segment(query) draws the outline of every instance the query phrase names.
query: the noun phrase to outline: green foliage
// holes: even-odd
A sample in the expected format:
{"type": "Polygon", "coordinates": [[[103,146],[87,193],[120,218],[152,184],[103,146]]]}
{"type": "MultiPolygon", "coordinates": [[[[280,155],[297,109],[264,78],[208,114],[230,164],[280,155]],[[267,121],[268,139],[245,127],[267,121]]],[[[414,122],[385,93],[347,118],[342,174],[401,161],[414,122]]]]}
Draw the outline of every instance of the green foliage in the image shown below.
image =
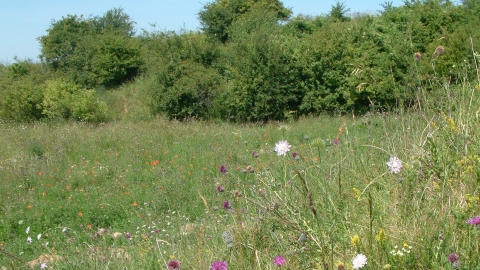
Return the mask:
{"type": "Polygon", "coordinates": [[[6,67],[3,73],[0,77],[0,96],[2,97],[0,100],[0,118],[23,122],[36,120],[42,118],[41,109],[37,106],[43,101],[43,90],[41,86],[48,77],[49,75],[42,64],[36,64],[28,60],[23,61],[18,61],[6,67]]]}
{"type": "Polygon", "coordinates": [[[145,73],[154,76],[165,68],[164,67],[172,63],[178,64],[185,60],[189,60],[207,67],[211,67],[218,61],[221,56],[221,47],[211,41],[204,35],[199,33],[182,31],[180,34],[173,32],[145,33],[141,38],[141,43],[144,50],[142,58],[145,59],[145,73]]]}
{"type": "Polygon", "coordinates": [[[266,14],[260,9],[253,9],[250,13],[243,16],[235,22],[230,31],[231,39],[231,55],[228,65],[228,75],[231,80],[229,87],[222,98],[226,113],[223,118],[235,121],[256,121],[279,120],[284,119],[286,115],[293,114],[295,115],[304,94],[311,85],[312,74],[306,68],[304,54],[304,44],[293,36],[282,31],[282,27],[277,24],[275,14],[271,12],[266,14]]]}
{"type": "Polygon", "coordinates": [[[162,112],[172,119],[179,119],[198,118],[209,119],[212,112],[212,108],[215,97],[220,91],[222,84],[222,78],[215,70],[206,68],[200,64],[188,61],[184,61],[179,64],[172,64],[167,66],[164,73],[158,75],[160,87],[153,93],[153,110],[157,112],[162,112]]]}
{"type": "Polygon", "coordinates": [[[117,86],[136,75],[141,65],[139,45],[132,36],[134,32],[133,28],[134,22],[120,9],[109,10],[103,17],[85,19],[81,16],[69,15],[58,21],[54,21],[48,30],[48,34],[39,38],[42,48],[42,59],[60,75],[87,87],[93,87],[97,85],[109,86],[117,86]]]}
{"type": "Polygon", "coordinates": [[[92,28],[91,24],[92,24],[91,20],[84,19],[82,16],[68,15],[67,17],[63,17],[60,21],[53,21],[48,31],[48,35],[40,37],[38,39],[41,45],[42,58],[54,69],[58,69],[64,71],[75,67],[75,63],[71,59],[75,56],[75,52],[78,45],[85,36],[91,35],[92,28]]]}
{"type": "Polygon", "coordinates": [[[135,30],[134,26],[137,22],[132,21],[129,15],[124,12],[122,8],[114,8],[109,10],[101,17],[97,16],[93,21],[94,27],[97,32],[101,32],[114,33],[125,36],[132,37],[135,35],[135,30]]]}
{"type": "Polygon", "coordinates": [[[332,8],[330,12],[329,13],[329,17],[335,21],[339,21],[344,22],[349,20],[351,18],[347,17],[347,12],[351,11],[349,10],[351,9],[346,8],[346,5],[337,1],[335,5],[332,5],[332,8]]]}
{"type": "MultiPolygon", "coordinates": [[[[389,110],[411,106],[416,102],[419,88],[429,84],[428,77],[439,77],[452,81],[460,81],[474,76],[474,71],[467,67],[475,65],[468,56],[471,52],[470,36],[478,36],[475,17],[460,15],[466,12],[461,8],[442,1],[411,2],[402,7],[394,7],[386,2],[383,12],[379,16],[359,15],[353,18],[346,17],[347,7],[339,3],[332,7],[332,14],[324,17],[297,16],[284,24],[278,24],[279,15],[276,11],[265,12],[265,8],[258,4],[247,6],[251,2],[218,1],[208,4],[201,13],[205,16],[228,11],[237,16],[216,32],[223,32],[225,44],[215,44],[207,40],[214,33],[205,28],[203,33],[195,33],[144,35],[145,57],[148,61],[146,72],[161,74],[157,80],[161,87],[152,86],[157,94],[153,101],[158,105],[160,99],[158,93],[163,93],[186,73],[178,72],[177,66],[187,66],[197,62],[223,76],[225,88],[217,93],[212,104],[215,117],[237,121],[263,121],[310,114],[346,112],[364,113],[373,110],[389,110]],[[440,45],[444,48],[445,54],[434,53],[440,45]],[[415,61],[414,53],[420,53],[422,61],[415,61]],[[472,26],[467,29],[463,28],[466,23],[472,26]]],[[[154,105],[154,112],[162,112],[167,107],[154,105]]]]}
{"type": "Polygon", "coordinates": [[[140,56],[140,51],[136,40],[110,32],[97,36],[95,41],[93,42],[97,44],[94,49],[94,53],[91,58],[89,75],[94,78],[87,80],[86,84],[92,84],[108,86],[120,85],[122,83],[126,80],[131,78],[138,73],[139,68],[142,63],[140,56]]]}
{"type": "Polygon", "coordinates": [[[44,86],[44,98],[41,104],[42,110],[42,114],[51,119],[61,118],[66,119],[72,119],[90,122],[100,122],[106,120],[107,107],[105,103],[97,101],[94,90],[86,90],[71,82],[60,80],[48,80],[44,86]]]}
{"type": "Polygon", "coordinates": [[[215,40],[218,40],[222,42],[229,40],[229,28],[238,18],[247,13],[252,9],[257,8],[261,9],[265,12],[273,11],[277,20],[285,20],[289,18],[292,12],[289,9],[285,8],[282,2],[278,0],[216,0],[205,5],[198,15],[202,26],[204,33],[215,40]]]}
{"type": "MultiPolygon", "coordinates": [[[[194,117],[227,119],[234,121],[259,121],[278,120],[310,114],[333,113],[363,113],[373,110],[389,110],[419,105],[420,88],[431,93],[436,87],[437,79],[454,83],[476,79],[476,72],[473,68],[477,63],[471,55],[478,55],[480,32],[476,1],[464,1],[464,5],[454,5],[449,1],[405,1],[405,6],[395,7],[386,1],[380,14],[372,16],[359,14],[354,17],[347,17],[348,8],[338,1],[329,14],[315,17],[300,15],[287,21],[292,12],[276,0],[217,0],[205,5],[199,13],[204,32],[145,32],[135,38],[134,23],[121,8],[110,10],[101,17],[87,18],[71,15],[52,23],[46,36],[40,37],[43,60],[55,73],[55,77],[75,82],[86,89],[115,87],[135,77],[141,68],[144,91],[150,98],[137,103],[150,104],[153,114],[165,114],[171,118],[182,119],[194,117]]],[[[43,101],[42,90],[36,91],[46,78],[33,79],[23,85],[19,81],[31,75],[25,66],[18,63],[3,70],[0,79],[6,83],[9,95],[5,102],[14,111],[24,111],[28,117],[16,112],[18,119],[37,119],[43,117],[37,105],[43,101]]],[[[7,109],[2,109],[2,115],[7,115],[7,109]]]]}
{"type": "Polygon", "coordinates": [[[320,17],[312,17],[303,15],[299,15],[295,17],[290,19],[286,24],[286,28],[291,28],[294,32],[294,34],[312,34],[316,28],[320,28],[322,25],[322,18],[320,17]]]}
{"type": "Polygon", "coordinates": [[[152,78],[153,83],[149,86],[152,98],[151,107],[154,114],[161,113],[165,114],[170,118],[180,119],[191,118],[212,118],[214,104],[217,94],[223,90],[223,81],[217,68],[212,67],[218,65],[218,59],[220,55],[219,48],[212,43],[206,36],[191,32],[180,34],[171,33],[157,33],[153,35],[144,36],[142,41],[146,50],[146,72],[152,78]]]}

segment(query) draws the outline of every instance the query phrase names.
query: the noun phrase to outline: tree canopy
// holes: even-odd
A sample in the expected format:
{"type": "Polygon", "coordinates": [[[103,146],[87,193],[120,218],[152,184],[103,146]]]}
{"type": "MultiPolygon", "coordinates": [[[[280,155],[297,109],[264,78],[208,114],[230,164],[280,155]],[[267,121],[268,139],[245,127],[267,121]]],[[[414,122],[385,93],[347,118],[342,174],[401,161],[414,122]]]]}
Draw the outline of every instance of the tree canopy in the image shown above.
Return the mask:
{"type": "Polygon", "coordinates": [[[233,22],[240,16],[250,11],[255,6],[259,7],[266,12],[270,11],[274,11],[278,20],[286,20],[291,16],[292,12],[290,9],[286,8],[280,0],[216,0],[205,5],[202,10],[198,13],[203,32],[214,39],[225,43],[229,38],[228,31],[233,22]]]}
{"type": "Polygon", "coordinates": [[[76,82],[89,87],[97,85],[114,86],[119,84],[135,75],[141,63],[139,46],[133,38],[135,22],[120,8],[115,8],[108,11],[101,17],[87,18],[75,15],[69,15],[58,21],[53,21],[49,29],[47,30],[48,34],[39,38],[41,46],[41,57],[50,67],[76,82]]]}

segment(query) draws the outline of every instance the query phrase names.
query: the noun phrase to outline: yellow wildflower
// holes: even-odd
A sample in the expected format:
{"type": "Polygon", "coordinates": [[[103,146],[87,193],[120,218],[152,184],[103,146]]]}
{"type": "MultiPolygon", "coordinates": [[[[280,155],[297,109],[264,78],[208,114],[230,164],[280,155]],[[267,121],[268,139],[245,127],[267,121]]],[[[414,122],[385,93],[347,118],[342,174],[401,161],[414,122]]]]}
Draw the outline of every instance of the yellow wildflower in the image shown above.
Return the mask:
{"type": "Polygon", "coordinates": [[[359,236],[358,235],[354,235],[351,240],[352,245],[353,247],[358,248],[360,247],[360,243],[361,241],[359,236]]]}

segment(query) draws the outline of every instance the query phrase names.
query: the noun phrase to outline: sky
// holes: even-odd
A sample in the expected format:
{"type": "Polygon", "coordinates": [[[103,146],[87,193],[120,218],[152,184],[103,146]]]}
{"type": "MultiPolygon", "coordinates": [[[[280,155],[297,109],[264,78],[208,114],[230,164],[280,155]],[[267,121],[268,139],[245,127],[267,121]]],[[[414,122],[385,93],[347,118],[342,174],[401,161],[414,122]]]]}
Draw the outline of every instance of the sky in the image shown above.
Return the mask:
{"type": "MultiPolygon", "coordinates": [[[[197,15],[204,5],[214,0],[86,0],[0,0],[0,64],[14,64],[14,57],[23,60],[30,59],[37,62],[41,47],[37,38],[46,34],[53,20],[57,21],[68,15],[82,15],[86,18],[105,15],[103,14],[113,8],[123,8],[124,12],[129,15],[132,20],[136,22],[137,33],[141,33],[143,29],[147,31],[178,31],[182,29],[196,31],[201,26],[197,15]]],[[[282,0],[284,6],[292,9],[294,16],[301,14],[314,16],[328,14],[332,7],[338,0],[282,0]]],[[[364,13],[375,14],[378,10],[382,10],[381,3],[392,2],[393,6],[403,6],[403,0],[368,0],[364,1],[356,0],[344,0],[339,2],[344,4],[353,13],[364,13]]]]}

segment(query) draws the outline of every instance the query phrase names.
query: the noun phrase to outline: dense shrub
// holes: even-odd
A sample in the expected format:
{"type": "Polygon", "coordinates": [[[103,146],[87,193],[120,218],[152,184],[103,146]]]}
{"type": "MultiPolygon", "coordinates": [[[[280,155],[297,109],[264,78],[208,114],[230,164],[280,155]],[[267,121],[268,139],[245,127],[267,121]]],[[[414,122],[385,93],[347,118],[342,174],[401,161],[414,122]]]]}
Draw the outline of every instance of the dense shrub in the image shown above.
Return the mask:
{"type": "Polygon", "coordinates": [[[169,32],[144,33],[140,38],[143,48],[143,58],[145,62],[145,73],[155,76],[160,73],[170,64],[174,63],[178,64],[185,60],[190,60],[206,67],[212,67],[221,56],[221,46],[212,42],[204,35],[200,33],[181,31],[181,33],[169,32]]]}
{"type": "Polygon", "coordinates": [[[138,43],[133,39],[126,36],[117,35],[113,32],[111,33],[105,33],[95,36],[94,44],[97,44],[92,48],[93,52],[91,56],[89,65],[87,65],[87,78],[84,85],[95,85],[114,86],[119,85],[136,75],[143,61],[141,59],[141,55],[138,43]]]}
{"type": "Polygon", "coordinates": [[[49,80],[44,85],[44,97],[41,106],[43,115],[50,119],[62,118],[63,119],[72,119],[90,122],[96,122],[105,121],[107,111],[107,107],[105,103],[97,100],[95,95],[95,91],[83,89],[79,86],[71,82],[60,80],[49,80]]]}
{"type": "MultiPolygon", "coordinates": [[[[204,7],[200,15],[213,16],[211,26],[204,19],[204,34],[190,32],[179,35],[170,33],[145,37],[145,47],[148,58],[147,73],[152,72],[158,77],[154,101],[155,112],[166,112],[166,105],[157,106],[162,98],[159,93],[171,93],[166,90],[176,85],[175,93],[181,92],[177,86],[184,85],[195,68],[184,68],[194,63],[198,63],[222,76],[225,88],[215,93],[208,115],[235,121],[255,121],[280,120],[294,116],[324,113],[363,113],[370,110],[384,110],[413,105],[420,89],[429,89],[429,77],[442,77],[449,82],[474,77],[473,61],[465,61],[465,65],[458,65],[471,57],[471,44],[468,37],[478,38],[478,19],[463,7],[440,1],[412,1],[398,8],[386,3],[382,13],[376,16],[357,14],[353,17],[346,17],[347,7],[339,3],[333,7],[329,15],[315,17],[298,16],[283,24],[278,23],[279,17],[278,10],[269,10],[253,4],[240,9],[236,7],[237,2],[216,1],[204,7]],[[218,35],[224,44],[208,42],[210,35],[218,35]],[[223,11],[233,15],[222,21],[219,17],[223,11]],[[439,45],[446,52],[442,54],[435,53],[439,45]],[[421,62],[414,58],[415,53],[421,54],[421,62]],[[219,29],[213,22],[223,24],[219,29]],[[470,25],[468,30],[463,25],[470,25]]],[[[171,95],[164,99],[182,108],[188,108],[187,100],[197,101],[185,98],[172,102],[171,95]]],[[[190,108],[189,112],[199,116],[198,111],[190,108]]],[[[177,116],[181,109],[172,114],[177,116]]]]}
{"type": "Polygon", "coordinates": [[[43,101],[43,90],[41,86],[48,77],[49,73],[42,64],[36,64],[29,60],[24,61],[19,61],[3,68],[0,78],[0,96],[2,97],[0,100],[0,118],[17,121],[30,121],[42,118],[41,108],[38,105],[43,101]]]}
{"type": "Polygon", "coordinates": [[[179,34],[171,32],[147,34],[141,37],[144,45],[146,62],[145,67],[147,76],[154,79],[149,86],[152,95],[151,106],[153,114],[165,114],[170,118],[181,119],[197,117],[198,118],[209,118],[213,117],[214,102],[218,93],[223,90],[223,81],[219,71],[220,48],[212,42],[204,35],[192,32],[183,32],[179,34]]]}
{"type": "MultiPolygon", "coordinates": [[[[75,116],[72,103],[63,111],[52,106],[43,113],[44,91],[43,82],[49,78],[63,78],[57,81],[72,81],[83,89],[114,87],[122,84],[142,72],[144,91],[151,98],[141,104],[150,103],[153,114],[164,114],[171,118],[219,118],[232,121],[259,121],[278,120],[310,114],[333,113],[363,113],[370,110],[387,110],[415,105],[421,91],[434,92],[433,82],[456,83],[477,78],[476,59],[480,50],[480,22],[477,15],[480,6],[477,0],[463,1],[462,5],[455,5],[448,1],[405,1],[404,6],[393,7],[391,3],[382,4],[384,10],[378,15],[355,14],[349,17],[348,8],[342,3],[333,4],[331,13],[314,17],[301,15],[287,21],[292,12],[276,0],[229,1],[217,0],[205,5],[199,14],[203,32],[144,32],[135,38],[134,22],[120,9],[109,10],[104,16],[85,19],[81,16],[68,16],[52,23],[47,35],[40,37],[43,61],[56,73],[47,75],[44,65],[39,65],[34,73],[28,64],[17,63],[0,69],[0,78],[2,98],[0,111],[1,117],[23,121],[42,118],[47,114],[51,117],[71,117],[79,119],[91,119],[87,107],[75,116]]],[[[86,91],[78,100],[92,100],[93,92],[86,91]]]]}
{"type": "Polygon", "coordinates": [[[142,63],[140,56],[140,46],[132,36],[134,33],[133,28],[134,22],[120,9],[114,9],[107,12],[104,16],[86,19],[81,16],[70,15],[58,21],[54,21],[48,30],[48,34],[39,38],[41,44],[42,58],[48,65],[60,75],[86,87],[93,87],[99,85],[108,86],[117,86],[136,75],[142,63]]]}
{"type": "Polygon", "coordinates": [[[188,61],[184,61],[179,64],[172,64],[167,67],[164,72],[158,75],[159,83],[159,88],[154,91],[152,104],[154,112],[162,112],[172,119],[201,118],[208,119],[211,115],[215,97],[220,92],[222,84],[222,78],[215,70],[207,68],[198,63],[188,61]]]}
{"type": "Polygon", "coordinates": [[[257,121],[280,120],[290,115],[295,116],[305,93],[312,84],[312,74],[305,62],[304,52],[306,48],[303,42],[284,30],[277,22],[274,13],[265,13],[260,9],[254,9],[249,13],[244,15],[233,24],[230,33],[231,37],[230,54],[228,65],[228,70],[231,81],[222,102],[225,107],[224,111],[229,113],[223,118],[235,121],[257,121]]]}

